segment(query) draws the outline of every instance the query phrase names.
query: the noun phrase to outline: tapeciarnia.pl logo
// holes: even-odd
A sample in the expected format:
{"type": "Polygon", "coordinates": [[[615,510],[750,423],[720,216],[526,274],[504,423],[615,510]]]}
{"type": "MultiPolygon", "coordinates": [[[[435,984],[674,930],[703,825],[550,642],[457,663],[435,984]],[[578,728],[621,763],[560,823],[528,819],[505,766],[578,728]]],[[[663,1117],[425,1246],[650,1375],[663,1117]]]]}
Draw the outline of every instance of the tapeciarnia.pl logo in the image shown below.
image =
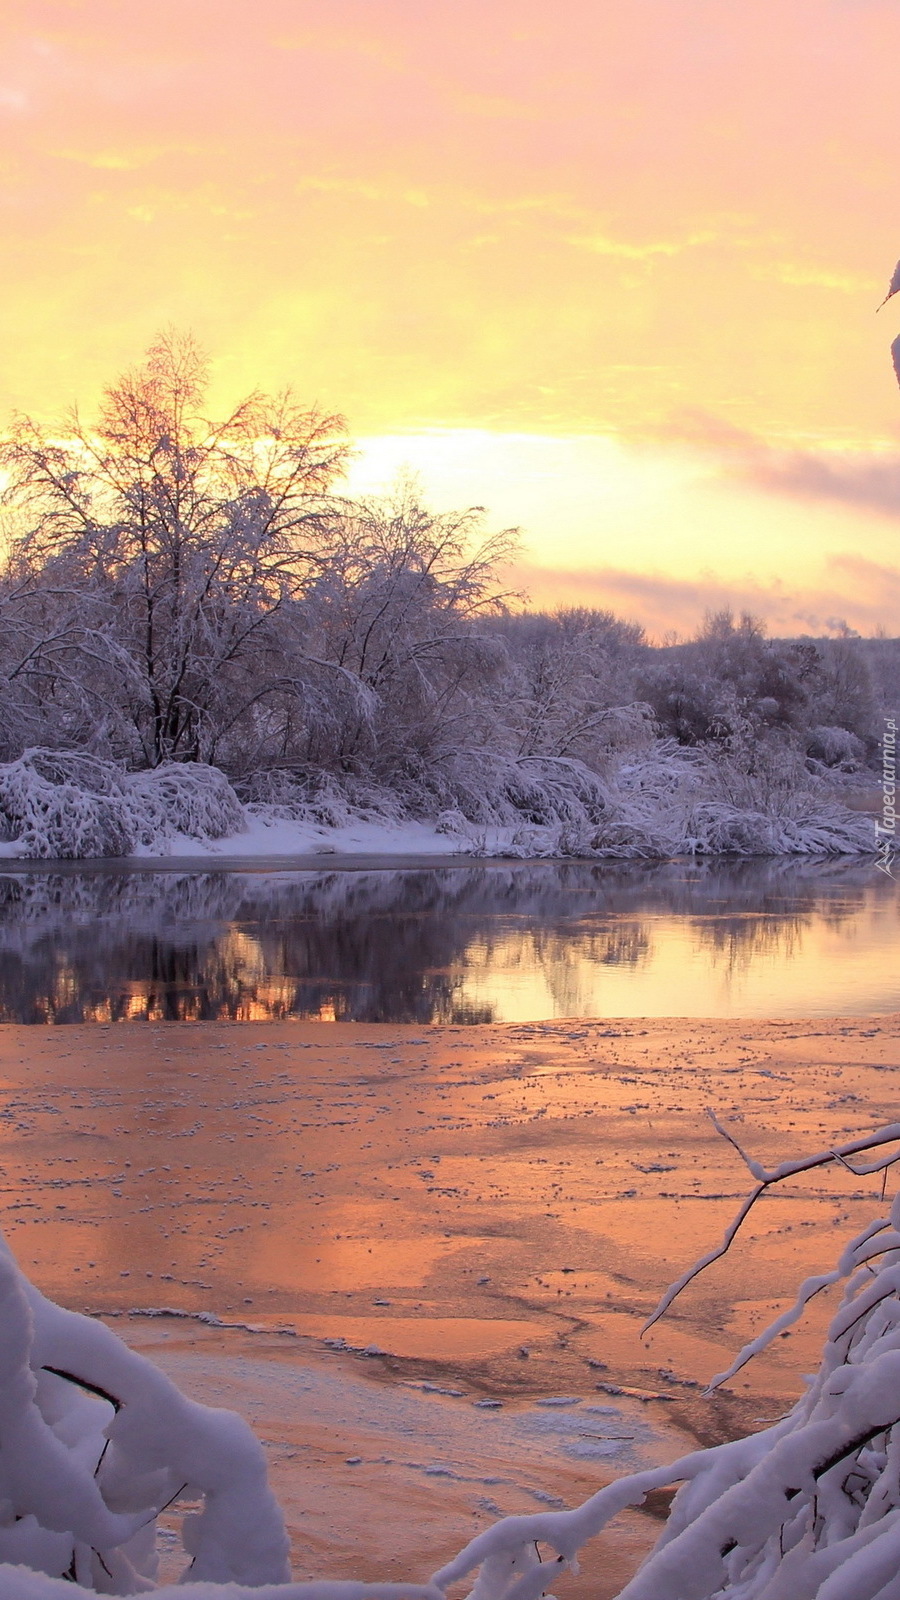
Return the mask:
{"type": "Polygon", "coordinates": [[[882,814],[880,822],[876,822],[876,867],[893,878],[894,846],[896,835],[896,718],[886,716],[884,733],[882,739],[882,814]]]}

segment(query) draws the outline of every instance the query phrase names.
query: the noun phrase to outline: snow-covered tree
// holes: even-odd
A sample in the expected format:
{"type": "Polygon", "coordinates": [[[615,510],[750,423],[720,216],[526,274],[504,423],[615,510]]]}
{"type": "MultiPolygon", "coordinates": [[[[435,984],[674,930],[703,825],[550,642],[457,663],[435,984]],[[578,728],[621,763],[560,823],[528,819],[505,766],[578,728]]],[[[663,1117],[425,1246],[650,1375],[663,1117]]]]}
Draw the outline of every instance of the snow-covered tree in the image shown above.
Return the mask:
{"type": "Polygon", "coordinates": [[[518,756],[574,757],[594,764],[648,730],[651,722],[650,708],[635,705],[634,671],[642,652],[642,628],[616,618],[609,612],[583,608],[564,608],[552,613],[520,613],[503,619],[499,630],[511,660],[504,682],[505,715],[511,747],[518,756]]]}
{"type": "Polygon", "coordinates": [[[12,480],[5,497],[12,539],[9,600],[36,640],[25,665],[16,665],[33,698],[58,708],[62,735],[70,734],[71,704],[91,707],[114,751],[137,765],[155,765],[167,759],[210,759],[223,724],[260,695],[267,676],[281,675],[270,625],[286,603],[302,592],[326,565],[333,506],[329,495],[347,457],[342,419],[299,406],[288,393],[273,399],[254,393],[221,422],[208,422],[203,412],[208,367],[192,339],[167,333],[152,346],[144,363],[106,391],[96,427],[87,427],[75,412],[52,434],[28,419],[20,419],[0,452],[0,461],[12,480]]]}
{"type": "Polygon", "coordinates": [[[513,533],[485,536],[481,508],[440,515],[424,506],[417,484],[402,480],[387,501],[346,502],[332,525],[328,560],[287,618],[309,660],[321,663],[316,714],[289,730],[290,707],[283,700],[280,740],[284,756],[339,770],[369,770],[388,781],[438,759],[461,740],[468,744],[484,735],[488,724],[487,697],[505,658],[493,622],[503,602],[495,568],[512,553],[513,533]]]}
{"type": "Polygon", "coordinates": [[[740,726],[752,726],[756,737],[763,737],[768,729],[793,729],[802,724],[808,695],[807,682],[818,660],[814,647],[767,639],[761,621],[745,613],[736,621],[730,609],[708,614],[695,640],[651,653],[641,676],[643,693],[652,706],[663,731],[688,745],[727,737],[740,726]]]}

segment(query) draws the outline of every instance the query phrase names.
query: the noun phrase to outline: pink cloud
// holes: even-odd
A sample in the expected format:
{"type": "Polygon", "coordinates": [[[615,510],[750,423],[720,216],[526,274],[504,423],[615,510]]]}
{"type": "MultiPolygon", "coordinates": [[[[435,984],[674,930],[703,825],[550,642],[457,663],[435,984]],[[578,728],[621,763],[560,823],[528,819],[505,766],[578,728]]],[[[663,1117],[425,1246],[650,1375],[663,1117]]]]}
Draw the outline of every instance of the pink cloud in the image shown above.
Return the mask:
{"type": "Polygon", "coordinates": [[[900,613],[900,567],[886,566],[849,553],[828,560],[821,583],[793,589],[779,582],[729,581],[709,572],[688,579],[661,572],[646,574],[610,567],[562,571],[519,563],[511,573],[512,585],[528,594],[531,607],[590,606],[609,610],[642,624],[657,641],[673,631],[689,637],[702,621],[705,611],[729,607],[736,613],[747,611],[763,620],[772,636],[822,635],[834,632],[843,624],[866,636],[881,630],[896,635],[900,613]]]}

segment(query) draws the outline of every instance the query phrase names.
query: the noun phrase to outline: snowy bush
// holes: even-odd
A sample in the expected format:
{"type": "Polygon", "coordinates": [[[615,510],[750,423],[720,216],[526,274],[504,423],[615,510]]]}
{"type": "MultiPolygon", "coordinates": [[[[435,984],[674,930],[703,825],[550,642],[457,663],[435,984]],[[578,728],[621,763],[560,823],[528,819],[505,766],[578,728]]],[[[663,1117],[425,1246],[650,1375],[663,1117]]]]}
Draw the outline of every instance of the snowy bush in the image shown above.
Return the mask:
{"type": "Polygon", "coordinates": [[[538,756],[516,757],[487,750],[457,751],[431,778],[434,793],[442,800],[441,808],[458,812],[470,823],[478,827],[547,827],[584,824],[598,821],[610,803],[605,782],[580,760],[564,757],[538,756]]]}
{"type": "Polygon", "coordinates": [[[274,768],[251,774],[239,781],[238,788],[249,815],[264,820],[286,820],[312,824],[323,827],[340,827],[354,821],[398,821],[404,815],[404,798],[408,809],[412,799],[369,779],[346,773],[339,779],[330,773],[312,768],[290,769],[274,768]]]}
{"type": "Polygon", "coordinates": [[[846,727],[818,726],[811,729],[808,736],[807,751],[810,757],[828,767],[843,766],[852,771],[858,770],[864,763],[866,751],[864,741],[846,727]]]}
{"type": "Polygon", "coordinates": [[[117,770],[109,764],[84,755],[36,750],[27,750],[19,760],[0,766],[0,806],[7,838],[16,841],[23,856],[34,859],[75,858],[128,855],[133,850],[135,841],[131,812],[125,800],[117,770]]]}
{"type": "Polygon", "coordinates": [[[199,840],[216,839],[245,829],[245,814],[225,775],[217,769],[199,764],[165,763],[150,771],[127,775],[114,764],[83,753],[31,749],[18,760],[0,766],[0,817],[6,839],[16,842],[20,856],[32,859],[79,859],[130,855],[138,845],[159,849],[177,832],[199,840]]]}
{"type": "Polygon", "coordinates": [[[470,835],[470,825],[460,810],[456,807],[449,807],[439,813],[435,823],[435,829],[437,833],[453,837],[466,837],[470,835]]]}
{"type": "Polygon", "coordinates": [[[472,757],[453,773],[460,810],[483,830],[472,832],[472,850],[477,854],[637,859],[664,859],[678,855],[729,854],[747,856],[868,854],[875,848],[871,819],[835,803],[824,784],[810,776],[799,762],[757,749],[737,757],[724,750],[711,753],[665,740],[620,762],[602,779],[577,760],[553,758],[472,757]],[[489,838],[484,829],[507,830],[489,838]]]}
{"type": "Polygon", "coordinates": [[[136,837],[141,844],[153,847],[176,832],[200,840],[214,840],[246,830],[246,820],[241,804],[223,772],[216,768],[198,763],[167,762],[151,770],[125,776],[122,782],[136,837]]]}

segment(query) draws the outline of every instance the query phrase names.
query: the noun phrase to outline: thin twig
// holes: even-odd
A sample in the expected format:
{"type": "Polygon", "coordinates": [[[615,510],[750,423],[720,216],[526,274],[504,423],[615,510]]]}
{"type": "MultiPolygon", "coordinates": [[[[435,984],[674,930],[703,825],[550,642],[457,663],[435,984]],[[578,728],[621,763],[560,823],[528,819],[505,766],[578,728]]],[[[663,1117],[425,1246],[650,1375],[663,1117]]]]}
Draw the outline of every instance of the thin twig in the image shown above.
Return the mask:
{"type": "Polygon", "coordinates": [[[864,1167],[853,1167],[846,1157],[883,1145],[900,1142],[900,1123],[889,1124],[870,1134],[811,1156],[783,1162],[769,1170],[745,1151],[736,1138],[719,1120],[714,1111],[709,1108],[708,1115],[718,1133],[734,1148],[757,1181],[755,1186],[726,1230],[721,1244],[701,1257],[668,1288],[641,1330],[643,1336],[660,1319],[689,1283],[714,1262],[724,1256],[730,1248],[740,1228],[756,1202],[769,1188],[783,1180],[834,1162],[844,1165],[856,1176],[870,1175],[876,1171],[884,1171],[886,1183],[887,1168],[900,1160],[900,1149],[864,1167]]]}

